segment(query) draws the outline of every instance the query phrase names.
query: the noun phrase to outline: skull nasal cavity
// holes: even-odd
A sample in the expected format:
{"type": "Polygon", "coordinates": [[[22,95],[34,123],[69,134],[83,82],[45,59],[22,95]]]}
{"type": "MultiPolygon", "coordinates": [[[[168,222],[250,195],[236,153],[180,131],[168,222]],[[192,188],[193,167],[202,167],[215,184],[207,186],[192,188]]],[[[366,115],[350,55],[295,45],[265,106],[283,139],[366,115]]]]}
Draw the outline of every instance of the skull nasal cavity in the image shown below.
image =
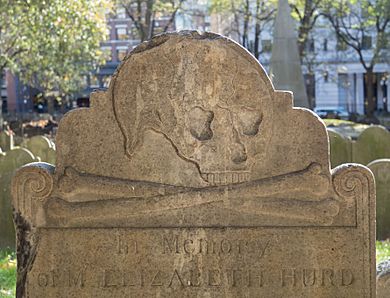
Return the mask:
{"type": "Polygon", "coordinates": [[[231,159],[234,163],[239,164],[244,162],[247,160],[247,156],[246,151],[244,145],[243,145],[239,143],[235,143],[231,145],[231,159]]]}
{"type": "Polygon", "coordinates": [[[197,140],[204,141],[209,140],[213,137],[213,133],[211,129],[211,124],[214,118],[214,113],[211,111],[207,111],[200,107],[194,107],[189,114],[189,124],[190,132],[194,138],[199,139],[197,140]]]}

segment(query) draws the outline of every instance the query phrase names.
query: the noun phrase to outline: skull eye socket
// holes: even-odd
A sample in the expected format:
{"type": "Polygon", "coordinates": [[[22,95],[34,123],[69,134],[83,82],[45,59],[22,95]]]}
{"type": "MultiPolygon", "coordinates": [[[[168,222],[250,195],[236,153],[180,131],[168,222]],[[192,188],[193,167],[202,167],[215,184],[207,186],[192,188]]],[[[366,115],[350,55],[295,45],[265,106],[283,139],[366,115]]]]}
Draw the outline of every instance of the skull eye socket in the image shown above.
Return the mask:
{"type": "Polygon", "coordinates": [[[211,111],[207,111],[200,107],[194,107],[189,113],[189,127],[191,135],[195,138],[200,141],[204,141],[209,140],[213,137],[213,133],[211,129],[211,124],[214,118],[214,113],[211,111]]]}
{"type": "Polygon", "coordinates": [[[252,110],[247,109],[243,109],[238,113],[238,117],[241,125],[242,131],[243,134],[249,136],[254,136],[258,134],[261,122],[262,122],[262,116],[260,112],[252,110]]]}

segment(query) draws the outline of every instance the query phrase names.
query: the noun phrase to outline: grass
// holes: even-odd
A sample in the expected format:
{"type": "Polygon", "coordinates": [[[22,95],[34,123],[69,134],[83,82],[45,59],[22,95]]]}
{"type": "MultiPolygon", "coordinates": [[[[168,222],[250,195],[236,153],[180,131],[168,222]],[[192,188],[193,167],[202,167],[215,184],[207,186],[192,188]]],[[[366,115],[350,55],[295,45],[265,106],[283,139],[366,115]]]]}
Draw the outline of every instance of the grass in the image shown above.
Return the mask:
{"type": "Polygon", "coordinates": [[[377,241],[376,244],[376,254],[377,264],[385,260],[386,260],[390,259],[390,240],[385,240],[387,241],[377,241]]]}
{"type": "MultiPolygon", "coordinates": [[[[15,297],[16,273],[16,267],[15,252],[8,250],[0,250],[0,298],[8,298],[15,297]]],[[[376,252],[377,264],[387,259],[390,259],[390,240],[384,241],[376,241],[376,252]]]]}
{"type": "Polygon", "coordinates": [[[4,298],[15,297],[16,275],[16,266],[15,253],[10,250],[0,250],[0,298],[4,298]]]}
{"type": "Polygon", "coordinates": [[[352,126],[359,125],[356,123],[351,121],[336,119],[323,119],[324,123],[325,121],[326,126],[340,126],[345,125],[352,126]]]}

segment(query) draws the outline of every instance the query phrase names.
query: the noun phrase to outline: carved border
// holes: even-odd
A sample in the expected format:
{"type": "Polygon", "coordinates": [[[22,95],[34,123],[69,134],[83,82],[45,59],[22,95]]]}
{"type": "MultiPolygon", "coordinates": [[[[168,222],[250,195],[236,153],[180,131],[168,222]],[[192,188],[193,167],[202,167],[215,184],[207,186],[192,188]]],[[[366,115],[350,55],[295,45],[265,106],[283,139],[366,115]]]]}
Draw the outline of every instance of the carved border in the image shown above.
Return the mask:
{"type": "Polygon", "coordinates": [[[37,222],[40,216],[43,218],[42,207],[45,202],[52,192],[54,185],[54,180],[53,175],[55,167],[47,163],[31,163],[18,170],[12,180],[11,191],[13,207],[13,216],[17,239],[16,238],[17,258],[17,276],[16,297],[28,297],[27,288],[27,275],[33,265],[38,247],[39,241],[39,235],[37,232],[37,222]]]}
{"type": "Polygon", "coordinates": [[[360,164],[343,164],[332,170],[333,185],[336,193],[340,196],[340,198],[345,200],[347,204],[351,204],[354,199],[356,202],[356,210],[357,228],[361,236],[361,240],[359,249],[363,249],[362,258],[363,265],[361,269],[363,273],[365,283],[364,288],[365,290],[364,297],[376,297],[376,249],[375,245],[376,237],[376,197],[374,176],[370,169],[360,164]]]}

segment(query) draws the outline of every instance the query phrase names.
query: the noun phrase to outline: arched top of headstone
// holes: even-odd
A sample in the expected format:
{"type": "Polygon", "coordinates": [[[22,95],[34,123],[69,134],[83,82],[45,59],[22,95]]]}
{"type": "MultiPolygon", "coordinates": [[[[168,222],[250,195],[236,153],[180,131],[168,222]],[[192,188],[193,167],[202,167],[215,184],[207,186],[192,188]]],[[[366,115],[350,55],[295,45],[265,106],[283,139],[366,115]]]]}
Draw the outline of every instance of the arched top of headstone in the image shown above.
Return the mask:
{"type": "Polygon", "coordinates": [[[311,111],[292,107],[292,96],[290,92],[275,91],[263,68],[251,54],[232,40],[213,33],[201,34],[190,30],[184,32],[163,34],[143,43],[130,52],[118,69],[107,92],[91,94],[92,107],[88,110],[70,112],[63,120],[58,132],[58,170],[62,171],[67,167],[94,174],[114,176],[121,178],[164,183],[185,186],[202,186],[237,183],[275,176],[302,170],[316,163],[321,174],[329,177],[328,143],[325,126],[311,111]],[[115,137],[99,141],[87,139],[103,132],[115,137]],[[90,165],[87,156],[100,156],[101,166],[90,165]],[[94,123],[89,129],[88,123],[94,123]]]}
{"type": "Polygon", "coordinates": [[[374,125],[365,129],[358,137],[355,143],[353,144],[354,148],[354,162],[363,164],[365,165],[374,160],[382,158],[390,158],[390,134],[388,130],[384,127],[379,125],[374,125]]]}

